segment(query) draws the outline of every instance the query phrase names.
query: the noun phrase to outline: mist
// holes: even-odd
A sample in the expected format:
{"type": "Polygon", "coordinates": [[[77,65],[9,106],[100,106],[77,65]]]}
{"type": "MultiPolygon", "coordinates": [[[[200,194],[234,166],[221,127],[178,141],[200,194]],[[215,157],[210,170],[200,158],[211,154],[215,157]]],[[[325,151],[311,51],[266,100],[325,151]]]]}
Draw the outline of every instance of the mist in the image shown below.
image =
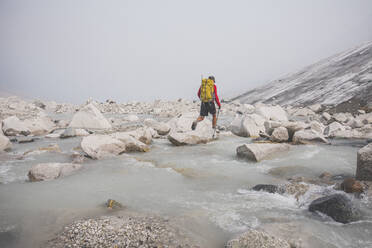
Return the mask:
{"type": "Polygon", "coordinates": [[[327,0],[303,1],[293,0],[227,1],[197,0],[181,1],[143,1],[55,0],[0,0],[0,90],[32,98],[80,103],[91,97],[100,101],[111,99],[121,102],[132,101],[151,101],[157,99],[195,99],[201,76],[215,75],[220,98],[228,98],[300,69],[319,60],[372,40],[372,2],[367,0],[327,0]]]}

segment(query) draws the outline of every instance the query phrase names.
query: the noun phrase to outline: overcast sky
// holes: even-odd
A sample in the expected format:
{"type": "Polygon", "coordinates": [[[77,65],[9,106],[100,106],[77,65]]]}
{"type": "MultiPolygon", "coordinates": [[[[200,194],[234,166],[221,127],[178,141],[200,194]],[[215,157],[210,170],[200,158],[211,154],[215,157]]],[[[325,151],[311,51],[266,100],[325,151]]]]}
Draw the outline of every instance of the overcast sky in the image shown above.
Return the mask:
{"type": "Polygon", "coordinates": [[[201,75],[215,74],[220,98],[227,98],[263,84],[334,54],[372,40],[372,1],[363,0],[259,0],[255,1],[239,0],[222,1],[214,0],[147,0],[0,0],[0,90],[30,97],[67,102],[82,103],[90,97],[102,101],[110,98],[122,102],[134,100],[149,101],[156,99],[176,99],[180,98],[195,99],[201,75]]]}

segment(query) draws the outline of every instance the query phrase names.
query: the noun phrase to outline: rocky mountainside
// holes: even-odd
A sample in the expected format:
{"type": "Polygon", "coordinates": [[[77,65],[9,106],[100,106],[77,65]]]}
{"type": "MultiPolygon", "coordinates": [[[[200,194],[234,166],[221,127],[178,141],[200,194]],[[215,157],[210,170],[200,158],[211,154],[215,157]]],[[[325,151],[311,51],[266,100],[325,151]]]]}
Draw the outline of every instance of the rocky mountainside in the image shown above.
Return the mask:
{"type": "Polygon", "coordinates": [[[358,47],[323,60],[315,64],[309,66],[293,74],[288,75],[263,86],[249,91],[232,99],[237,100],[243,103],[248,103],[252,104],[258,102],[273,104],[300,106],[305,106],[318,103],[324,105],[342,106],[346,112],[350,108],[358,108],[372,105],[372,41],[358,47]]]}

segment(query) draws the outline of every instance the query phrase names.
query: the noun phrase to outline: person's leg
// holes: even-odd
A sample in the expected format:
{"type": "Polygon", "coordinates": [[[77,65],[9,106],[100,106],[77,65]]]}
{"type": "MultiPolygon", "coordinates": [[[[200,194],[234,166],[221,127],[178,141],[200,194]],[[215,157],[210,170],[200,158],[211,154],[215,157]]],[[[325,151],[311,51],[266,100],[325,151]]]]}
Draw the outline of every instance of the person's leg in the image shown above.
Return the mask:
{"type": "Polygon", "coordinates": [[[213,114],[212,127],[214,130],[216,127],[216,120],[217,122],[216,114],[213,114]]]}
{"type": "Polygon", "coordinates": [[[198,122],[203,121],[204,120],[204,116],[199,116],[192,124],[192,130],[195,130],[196,127],[198,122]]]}
{"type": "Polygon", "coordinates": [[[194,130],[196,129],[197,123],[203,120],[204,120],[205,116],[209,115],[208,114],[208,109],[206,107],[205,103],[202,102],[201,105],[200,114],[198,118],[192,123],[191,129],[194,130]]]}

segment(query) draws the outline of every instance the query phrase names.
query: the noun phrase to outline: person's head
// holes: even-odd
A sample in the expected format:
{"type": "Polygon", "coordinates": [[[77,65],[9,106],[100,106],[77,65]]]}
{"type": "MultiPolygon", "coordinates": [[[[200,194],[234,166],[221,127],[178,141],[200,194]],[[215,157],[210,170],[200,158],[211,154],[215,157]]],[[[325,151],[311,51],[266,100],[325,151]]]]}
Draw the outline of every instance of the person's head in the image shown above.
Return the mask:
{"type": "Polygon", "coordinates": [[[215,83],[215,77],[211,75],[212,76],[207,77],[210,79],[214,81],[215,83]]]}

